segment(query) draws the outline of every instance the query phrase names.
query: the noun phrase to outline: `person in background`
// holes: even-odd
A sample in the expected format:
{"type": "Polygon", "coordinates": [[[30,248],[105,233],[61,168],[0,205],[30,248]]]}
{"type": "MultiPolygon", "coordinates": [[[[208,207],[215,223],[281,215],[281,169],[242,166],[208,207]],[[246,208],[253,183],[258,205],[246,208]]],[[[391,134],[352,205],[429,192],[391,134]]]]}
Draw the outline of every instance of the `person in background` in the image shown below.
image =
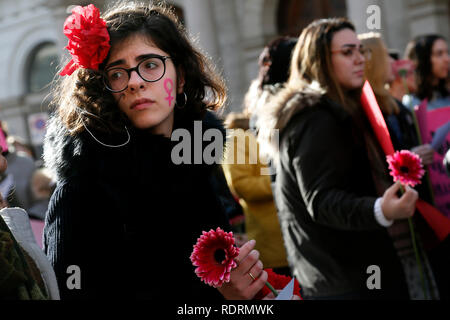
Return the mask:
{"type": "MultiPolygon", "coordinates": [[[[357,35],[363,46],[371,51],[371,57],[365,64],[364,75],[369,82],[375,94],[376,99],[386,121],[393,145],[395,150],[410,150],[420,156],[424,165],[430,165],[433,161],[434,149],[428,144],[418,146],[418,139],[411,113],[400,101],[391,96],[390,92],[386,88],[387,84],[391,82],[394,77],[392,67],[393,60],[390,56],[380,33],[371,32],[357,35]]],[[[388,230],[393,240],[399,256],[401,259],[405,272],[411,299],[424,299],[421,287],[416,285],[420,282],[420,273],[417,264],[414,263],[416,258],[413,248],[409,227],[406,220],[397,220],[388,230]]],[[[420,241],[421,255],[428,282],[434,297],[439,297],[436,284],[435,278],[426,253],[420,241]]],[[[421,198],[431,201],[431,197],[425,183],[421,183],[416,188],[421,198]]],[[[415,215],[414,219],[416,226],[419,222],[423,228],[427,226],[426,222],[422,219],[420,215],[415,215]]],[[[427,181],[423,177],[422,181],[427,181]]]]}
{"type": "Polygon", "coordinates": [[[35,200],[32,206],[28,209],[28,214],[32,217],[39,220],[45,220],[45,214],[48,208],[48,204],[52,194],[53,194],[55,187],[55,183],[50,174],[49,170],[45,168],[41,168],[36,170],[33,174],[31,182],[31,186],[33,194],[33,197],[35,200]]]}
{"type": "Polygon", "coordinates": [[[359,102],[364,79],[364,64],[370,53],[362,46],[356,34],[354,25],[345,18],[316,19],[303,30],[293,51],[289,78],[284,87],[260,112],[258,123],[258,140],[264,152],[269,152],[276,165],[275,199],[289,263],[295,276],[301,284],[304,299],[409,299],[404,272],[391,238],[387,229],[396,220],[408,218],[414,214],[417,192],[408,186],[401,198],[397,194],[400,184],[392,184],[392,179],[386,171],[384,154],[370,130],[370,125],[359,102]],[[376,290],[370,290],[368,283],[368,268],[374,265],[381,269],[382,285],[376,290]],[[279,143],[270,140],[273,130],[279,130],[279,143]]]}
{"type": "MultiPolygon", "coordinates": [[[[34,161],[26,152],[15,150],[14,145],[8,145],[8,150],[3,152],[3,154],[6,158],[8,162],[8,167],[2,175],[4,178],[1,183],[3,185],[8,185],[8,187],[2,188],[9,194],[2,194],[11,207],[20,207],[28,211],[34,200],[31,188],[31,179],[33,174],[36,169],[34,161]]],[[[2,121],[2,129],[8,142],[8,132],[4,123],[2,121]]]]}
{"type": "Polygon", "coordinates": [[[424,99],[428,99],[427,110],[431,110],[446,106],[450,106],[450,93],[448,85],[449,67],[450,60],[448,46],[444,37],[437,34],[430,34],[417,37],[408,43],[405,52],[405,58],[412,60],[416,66],[416,83],[417,89],[414,94],[404,97],[403,103],[408,107],[412,108],[417,105],[424,99]]]}
{"type": "MultiPolygon", "coordinates": [[[[38,261],[33,260],[32,256],[21,246],[4,218],[16,221],[9,216],[10,211],[19,209],[17,208],[11,209],[7,208],[8,204],[0,193],[0,300],[49,300],[49,295],[40,270],[37,266],[38,261]]],[[[0,145],[0,174],[6,171],[8,164],[6,159],[2,154],[3,148],[0,145]]],[[[26,225],[17,226],[16,231],[29,232],[30,234],[32,230],[28,230],[26,225]]],[[[25,212],[23,216],[27,216],[25,212]]]]}
{"type": "Polygon", "coordinates": [[[244,218],[246,238],[256,240],[255,248],[260,252],[260,258],[266,268],[272,268],[276,273],[286,275],[290,274],[286,259],[286,255],[271,188],[270,177],[263,171],[268,169],[267,164],[262,161],[258,154],[258,147],[256,137],[249,129],[249,118],[244,114],[230,113],[225,120],[226,127],[232,132],[227,142],[224,160],[222,165],[230,188],[237,197],[244,211],[244,218]]]}
{"type": "Polygon", "coordinates": [[[256,247],[261,254],[261,259],[266,267],[273,268],[276,273],[290,275],[290,269],[287,262],[285,249],[277,214],[276,206],[274,202],[271,182],[274,178],[270,173],[268,159],[260,158],[259,147],[256,137],[258,130],[256,126],[259,108],[270,100],[288,78],[289,65],[292,51],[296,43],[296,38],[286,37],[277,37],[266,45],[259,57],[259,75],[251,84],[244,100],[244,112],[240,114],[229,114],[226,120],[227,128],[233,129],[233,133],[229,139],[230,143],[226,153],[224,167],[228,182],[231,188],[239,198],[245,214],[245,228],[248,239],[256,239],[256,247]],[[243,163],[238,163],[239,157],[243,159],[243,163]]]}
{"type": "Polygon", "coordinates": [[[415,67],[414,63],[410,60],[404,60],[394,59],[390,54],[392,68],[391,69],[392,76],[389,80],[388,86],[390,94],[397,100],[401,102],[406,94],[411,94],[415,93],[417,89],[415,75],[415,67]],[[404,81],[402,76],[394,71],[400,63],[406,72],[404,81]]]}

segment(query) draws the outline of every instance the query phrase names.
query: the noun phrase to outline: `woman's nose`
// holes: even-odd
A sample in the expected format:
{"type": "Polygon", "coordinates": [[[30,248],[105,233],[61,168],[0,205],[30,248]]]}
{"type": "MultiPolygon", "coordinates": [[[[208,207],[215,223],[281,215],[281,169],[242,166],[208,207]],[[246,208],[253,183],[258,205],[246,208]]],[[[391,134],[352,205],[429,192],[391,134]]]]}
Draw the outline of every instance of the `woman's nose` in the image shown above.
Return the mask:
{"type": "Polygon", "coordinates": [[[144,86],[144,82],[145,82],[139,75],[136,70],[132,70],[134,71],[131,71],[130,76],[128,83],[128,87],[132,90],[136,90],[139,88],[143,88],[144,86]]]}

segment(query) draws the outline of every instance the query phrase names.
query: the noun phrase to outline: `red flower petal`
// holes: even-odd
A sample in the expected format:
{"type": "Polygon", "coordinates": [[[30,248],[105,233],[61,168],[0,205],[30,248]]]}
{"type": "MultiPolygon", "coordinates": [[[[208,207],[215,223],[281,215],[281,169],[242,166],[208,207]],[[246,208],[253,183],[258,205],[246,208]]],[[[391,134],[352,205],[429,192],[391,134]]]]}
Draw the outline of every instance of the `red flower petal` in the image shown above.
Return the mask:
{"type": "Polygon", "coordinates": [[[413,187],[417,184],[421,184],[421,179],[426,171],[423,170],[421,158],[416,154],[407,150],[396,151],[392,156],[387,156],[387,161],[389,165],[390,175],[394,177],[394,181],[400,181],[404,185],[409,185],[413,187]]]}
{"type": "Polygon", "coordinates": [[[219,228],[214,231],[212,229],[208,232],[203,231],[194,248],[190,258],[194,266],[197,266],[195,272],[205,283],[215,287],[219,287],[225,282],[229,282],[231,269],[237,266],[236,262],[233,260],[239,255],[239,248],[234,246],[234,240],[232,231],[228,233],[219,228]]]}

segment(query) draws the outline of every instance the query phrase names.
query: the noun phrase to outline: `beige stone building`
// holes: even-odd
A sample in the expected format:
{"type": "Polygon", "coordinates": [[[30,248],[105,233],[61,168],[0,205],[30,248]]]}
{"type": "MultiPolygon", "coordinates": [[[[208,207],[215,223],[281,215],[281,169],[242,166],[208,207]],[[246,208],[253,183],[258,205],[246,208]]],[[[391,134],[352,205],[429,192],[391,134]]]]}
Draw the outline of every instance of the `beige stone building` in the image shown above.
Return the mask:
{"type": "MultiPolygon", "coordinates": [[[[347,16],[355,23],[358,32],[377,31],[382,33],[388,46],[403,52],[407,42],[416,35],[433,32],[442,34],[449,40],[450,0],[269,0],[174,0],[169,2],[175,6],[192,37],[196,39],[199,47],[209,54],[225,78],[229,89],[229,99],[225,112],[240,110],[243,97],[251,81],[257,75],[257,58],[263,47],[268,41],[280,34],[298,35],[302,28],[316,18],[335,16],[347,16]]],[[[66,0],[0,0],[0,120],[7,122],[10,134],[19,136],[32,145],[39,155],[41,151],[42,139],[45,129],[45,121],[48,111],[48,84],[54,76],[57,65],[61,58],[66,41],[62,31],[63,22],[70,12],[69,7],[76,4],[85,5],[92,2],[102,9],[113,1],[82,1],[74,2],[66,0]]]]}

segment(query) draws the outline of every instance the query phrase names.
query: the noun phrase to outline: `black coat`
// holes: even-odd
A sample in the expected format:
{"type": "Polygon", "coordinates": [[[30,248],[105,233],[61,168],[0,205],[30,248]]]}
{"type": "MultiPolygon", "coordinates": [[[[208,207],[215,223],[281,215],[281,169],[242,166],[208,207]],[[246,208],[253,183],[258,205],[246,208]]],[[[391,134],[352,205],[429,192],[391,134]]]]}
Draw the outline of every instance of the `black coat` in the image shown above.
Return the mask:
{"type": "MultiPolygon", "coordinates": [[[[143,131],[130,131],[132,141],[122,148],[103,147],[86,132],[74,137],[69,136],[63,126],[55,116],[50,122],[45,144],[45,164],[52,169],[57,176],[57,187],[51,199],[46,217],[44,240],[45,251],[55,270],[62,299],[118,298],[125,299],[168,299],[172,298],[209,300],[223,298],[217,290],[206,285],[196,276],[190,258],[193,246],[203,230],[220,227],[228,231],[228,221],[218,199],[211,186],[211,171],[216,165],[174,165],[170,157],[174,142],[161,136],[155,136],[143,131]],[[81,268],[81,289],[68,289],[66,282],[70,275],[66,270],[72,264],[81,268]]],[[[126,137],[126,132],[121,136],[103,136],[99,133],[94,133],[98,140],[112,144],[120,144],[126,137]]],[[[203,120],[203,129],[214,128],[224,129],[217,120],[212,123],[203,120]]],[[[186,128],[192,132],[191,123],[186,128]]]]}
{"type": "MultiPolygon", "coordinates": [[[[303,296],[316,298],[352,295],[359,298],[408,299],[408,293],[402,268],[387,229],[378,224],[374,216],[374,203],[377,198],[364,141],[353,124],[351,117],[343,108],[327,99],[318,92],[308,92],[298,93],[292,92],[282,103],[266,106],[272,110],[262,110],[259,130],[276,128],[280,130],[280,136],[278,153],[273,155],[277,162],[277,177],[275,189],[275,198],[289,262],[294,275],[298,278],[302,288],[303,296]],[[377,265],[381,271],[381,290],[369,290],[366,283],[371,274],[367,270],[370,265],[377,265]]],[[[268,136],[263,130],[261,137],[268,136]]]]}

